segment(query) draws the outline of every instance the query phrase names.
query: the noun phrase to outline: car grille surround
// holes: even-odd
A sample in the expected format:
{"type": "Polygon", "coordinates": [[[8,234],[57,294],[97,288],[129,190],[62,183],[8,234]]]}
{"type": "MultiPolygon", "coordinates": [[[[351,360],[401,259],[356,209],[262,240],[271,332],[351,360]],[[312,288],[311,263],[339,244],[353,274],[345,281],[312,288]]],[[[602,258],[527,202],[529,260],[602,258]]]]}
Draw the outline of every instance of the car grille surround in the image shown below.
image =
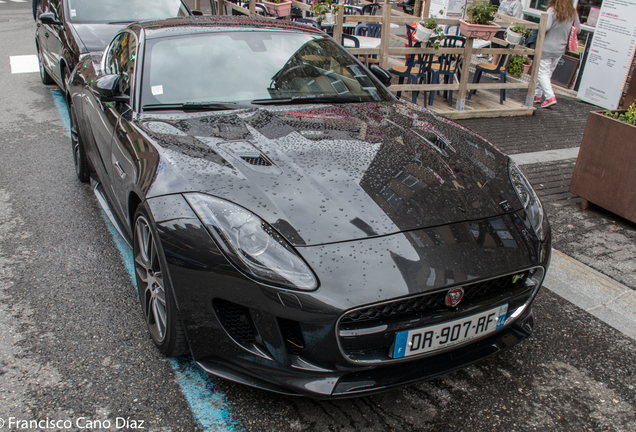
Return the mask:
{"type": "MultiPolygon", "coordinates": [[[[457,319],[463,316],[498,305],[509,304],[508,313],[506,319],[532,300],[543,279],[544,271],[541,266],[530,269],[467,284],[455,284],[433,292],[413,295],[362,307],[345,312],[337,322],[337,336],[340,349],[345,358],[354,363],[384,363],[405,360],[392,358],[392,347],[397,333],[426,327],[457,319]],[[459,287],[464,288],[464,297],[458,306],[452,307],[446,305],[445,300],[448,291],[459,287]]],[[[414,356],[419,357],[433,354],[426,353],[414,356]]]]}

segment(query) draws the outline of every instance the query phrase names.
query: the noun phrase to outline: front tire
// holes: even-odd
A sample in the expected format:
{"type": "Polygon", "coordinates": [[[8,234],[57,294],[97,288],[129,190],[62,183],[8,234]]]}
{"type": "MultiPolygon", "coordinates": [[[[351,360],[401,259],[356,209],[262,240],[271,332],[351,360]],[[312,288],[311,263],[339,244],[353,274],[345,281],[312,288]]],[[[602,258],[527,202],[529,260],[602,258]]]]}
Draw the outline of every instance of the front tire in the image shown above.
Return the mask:
{"type": "Polygon", "coordinates": [[[71,139],[74,163],[77,177],[82,182],[88,182],[90,177],[90,170],[84,147],[79,130],[75,111],[73,104],[69,108],[71,127],[70,134],[71,132],[71,139]]]}
{"type": "Polygon", "coordinates": [[[176,307],[165,261],[152,220],[145,204],[140,204],[135,214],[133,246],[135,271],[139,296],[144,316],[151,338],[159,350],[166,356],[180,356],[188,353],[188,347],[183,326],[176,307]]]}

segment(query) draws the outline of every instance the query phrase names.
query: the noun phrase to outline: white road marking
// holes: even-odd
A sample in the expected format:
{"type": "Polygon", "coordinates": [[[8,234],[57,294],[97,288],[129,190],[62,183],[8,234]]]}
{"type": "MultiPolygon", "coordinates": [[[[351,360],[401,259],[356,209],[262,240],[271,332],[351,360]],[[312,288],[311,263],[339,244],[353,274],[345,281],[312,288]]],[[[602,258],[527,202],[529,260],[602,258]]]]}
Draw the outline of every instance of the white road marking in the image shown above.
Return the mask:
{"type": "Polygon", "coordinates": [[[23,55],[19,56],[10,56],[10,60],[11,70],[12,74],[24,73],[28,73],[39,72],[39,68],[37,55],[23,55]]]}
{"type": "Polygon", "coordinates": [[[517,154],[510,155],[511,159],[519,165],[533,164],[535,163],[550,162],[571,159],[576,159],[579,151],[579,146],[574,148],[567,148],[555,150],[517,154]]]}

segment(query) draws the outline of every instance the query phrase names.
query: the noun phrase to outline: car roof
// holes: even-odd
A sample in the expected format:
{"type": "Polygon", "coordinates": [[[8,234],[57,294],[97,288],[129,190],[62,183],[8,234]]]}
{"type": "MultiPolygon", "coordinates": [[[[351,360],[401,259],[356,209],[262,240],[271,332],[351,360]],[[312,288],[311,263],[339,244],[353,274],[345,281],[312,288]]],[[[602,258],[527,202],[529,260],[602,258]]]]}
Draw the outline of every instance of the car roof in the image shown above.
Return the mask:
{"type": "Polygon", "coordinates": [[[130,27],[134,32],[144,32],[146,37],[150,39],[172,36],[191,34],[196,33],[233,30],[244,31],[248,29],[267,30],[287,30],[298,31],[320,35],[326,35],[326,33],[307,25],[299,24],[292,22],[262,18],[227,16],[211,16],[203,17],[199,16],[197,17],[174,18],[164,20],[140,22],[132,24],[130,27]]]}

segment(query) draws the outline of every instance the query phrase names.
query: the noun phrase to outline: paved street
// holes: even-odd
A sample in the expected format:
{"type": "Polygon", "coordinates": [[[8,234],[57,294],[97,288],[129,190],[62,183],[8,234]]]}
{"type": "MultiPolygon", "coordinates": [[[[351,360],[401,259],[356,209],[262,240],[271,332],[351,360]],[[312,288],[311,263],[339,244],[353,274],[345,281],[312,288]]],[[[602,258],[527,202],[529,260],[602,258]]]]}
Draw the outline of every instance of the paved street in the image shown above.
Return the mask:
{"type": "MultiPolygon", "coordinates": [[[[165,359],[155,348],[146,331],[135,288],[130,279],[131,254],[108,223],[89,186],[77,182],[71,156],[67,115],[56,86],[43,86],[36,72],[12,73],[10,56],[36,55],[30,2],[0,2],[0,205],[0,430],[79,430],[88,423],[77,424],[79,418],[94,423],[84,430],[133,430],[134,424],[147,431],[500,431],[636,431],[636,357],[634,320],[636,279],[636,226],[599,208],[580,210],[580,199],[566,192],[575,159],[550,160],[522,166],[545,203],[553,230],[555,254],[544,288],[535,302],[536,330],[530,339],[502,355],[429,382],[370,397],[326,402],[276,395],[200,374],[188,358],[165,359]],[[27,428],[9,427],[8,420],[68,420],[73,427],[27,428]]],[[[575,148],[579,144],[588,111],[595,108],[558,94],[559,105],[529,117],[461,121],[508,153],[521,157],[547,150],[575,148]]]]}

